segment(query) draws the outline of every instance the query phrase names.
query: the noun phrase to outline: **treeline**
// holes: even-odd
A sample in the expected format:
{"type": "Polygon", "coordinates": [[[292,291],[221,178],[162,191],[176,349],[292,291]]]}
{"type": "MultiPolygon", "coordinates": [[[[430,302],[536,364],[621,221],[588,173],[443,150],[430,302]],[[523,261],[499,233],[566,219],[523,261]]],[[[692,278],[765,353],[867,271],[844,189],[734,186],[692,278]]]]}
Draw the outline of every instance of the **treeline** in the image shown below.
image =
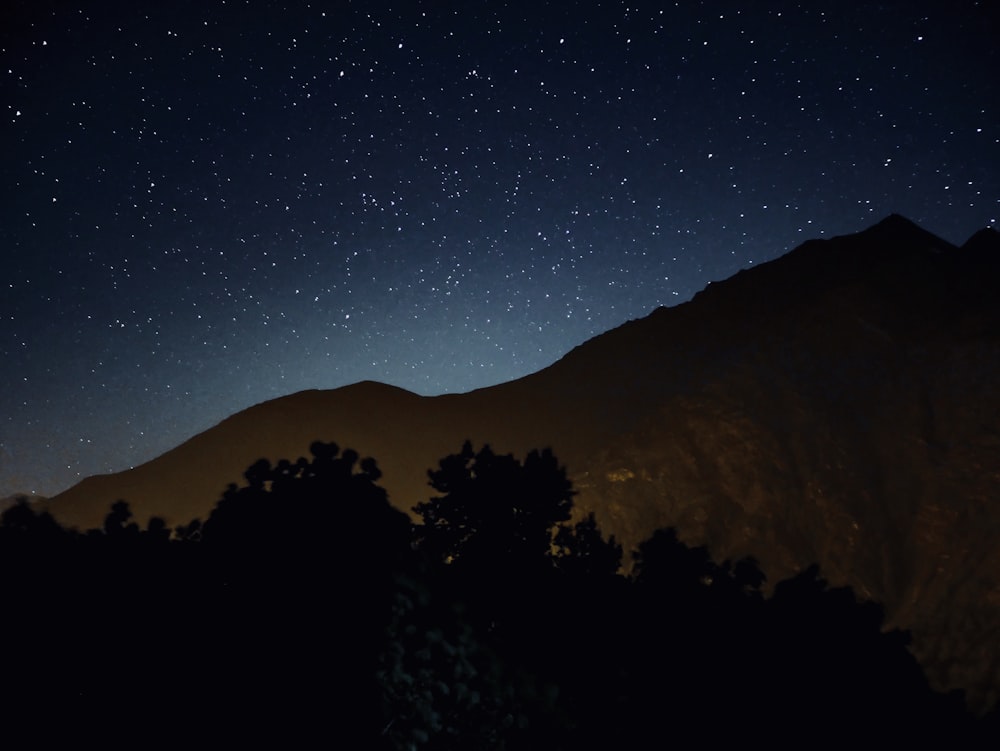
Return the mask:
{"type": "Polygon", "coordinates": [[[318,441],[307,460],[254,463],[241,486],[231,485],[208,518],[172,529],[156,518],[141,530],[122,501],[113,504],[102,529],[76,533],[23,503],[6,510],[0,523],[2,735],[30,738],[34,747],[89,740],[141,748],[173,741],[191,747],[237,744],[402,749],[637,749],[756,740],[779,746],[825,746],[839,740],[966,744],[996,740],[997,718],[970,718],[960,696],[931,692],[900,631],[884,631],[881,608],[826,584],[815,566],[765,593],[765,575],[752,559],[715,562],[704,548],[686,546],[672,530],[659,530],[634,553],[630,576],[622,575],[623,550],[589,518],[573,517],[573,487],[551,452],[532,451],[523,460],[466,445],[428,473],[433,496],[414,508],[418,523],[390,505],[375,461],[318,441]]]}

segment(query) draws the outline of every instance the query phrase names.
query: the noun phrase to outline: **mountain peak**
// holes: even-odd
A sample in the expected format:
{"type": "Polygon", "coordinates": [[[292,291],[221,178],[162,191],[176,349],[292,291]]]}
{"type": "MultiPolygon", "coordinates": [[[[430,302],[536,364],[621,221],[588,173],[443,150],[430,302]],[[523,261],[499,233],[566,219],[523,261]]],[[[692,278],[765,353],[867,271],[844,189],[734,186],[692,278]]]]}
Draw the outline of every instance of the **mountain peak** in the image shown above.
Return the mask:
{"type": "Polygon", "coordinates": [[[886,231],[911,231],[915,230],[924,231],[917,224],[900,214],[896,213],[891,213],[873,226],[873,228],[881,228],[886,231]]]}
{"type": "Polygon", "coordinates": [[[798,246],[784,256],[739,272],[729,279],[709,286],[694,298],[704,304],[706,300],[718,301],[721,305],[749,310],[777,310],[800,304],[837,287],[853,284],[876,277],[891,280],[906,266],[919,259],[956,250],[954,246],[898,214],[891,214],[876,224],[862,231],[825,240],[813,239],[798,246]]]}
{"type": "Polygon", "coordinates": [[[1000,253],[1000,233],[992,227],[984,227],[973,234],[962,247],[963,250],[971,250],[979,252],[987,252],[1000,253]]]}
{"type": "Polygon", "coordinates": [[[889,215],[871,227],[857,234],[848,237],[861,237],[892,245],[892,250],[921,251],[930,250],[939,252],[943,250],[954,249],[950,243],[924,229],[914,222],[899,214],[894,213],[889,215]]]}

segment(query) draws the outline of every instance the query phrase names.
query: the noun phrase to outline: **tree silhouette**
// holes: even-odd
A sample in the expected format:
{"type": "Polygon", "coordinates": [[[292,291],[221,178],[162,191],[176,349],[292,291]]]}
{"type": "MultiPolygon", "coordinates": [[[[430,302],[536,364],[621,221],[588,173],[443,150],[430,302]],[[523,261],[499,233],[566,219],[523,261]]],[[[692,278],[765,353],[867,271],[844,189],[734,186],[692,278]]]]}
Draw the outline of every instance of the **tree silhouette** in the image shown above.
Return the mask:
{"type": "Polygon", "coordinates": [[[573,490],[551,452],[530,452],[524,462],[467,444],[428,473],[437,496],[417,508],[425,523],[417,526],[389,505],[374,461],[317,441],[309,459],[260,461],[248,468],[244,487],[230,486],[208,521],[170,530],[157,518],[140,530],[125,502],[113,504],[101,529],[82,534],[62,529],[48,514],[21,503],[0,515],[0,564],[4,573],[0,697],[5,710],[5,733],[29,730],[41,745],[65,745],[77,728],[102,716],[107,739],[141,745],[149,733],[182,735],[189,727],[182,718],[198,717],[203,739],[229,745],[265,742],[294,746],[349,739],[364,748],[437,749],[660,747],[697,735],[708,748],[751,738],[779,746],[821,745],[834,739],[948,742],[965,748],[984,737],[995,746],[998,719],[972,724],[958,697],[933,694],[906,645],[906,634],[885,629],[881,608],[827,583],[813,566],[763,596],[764,574],[752,558],[716,563],[705,548],[685,545],[674,530],[659,530],[638,547],[632,579],[618,576],[621,546],[601,535],[593,514],[570,523],[573,490]]]}
{"type": "Polygon", "coordinates": [[[428,580],[434,597],[452,604],[452,610],[437,609],[437,631],[419,627],[404,644],[394,664],[415,666],[405,673],[422,675],[423,694],[432,706],[420,715],[441,721],[436,734],[437,742],[455,732],[462,740],[446,748],[549,748],[580,747],[586,733],[570,731],[591,708],[598,707],[617,673],[615,641],[620,578],[621,546],[602,537],[593,514],[570,524],[575,491],[550,450],[528,452],[523,463],[511,455],[498,455],[487,445],[477,452],[466,441],[460,453],[443,458],[428,474],[431,487],[440,494],[414,508],[424,522],[414,526],[415,545],[431,562],[428,580]],[[446,686],[466,665],[457,655],[471,651],[480,657],[494,655],[494,668],[463,684],[472,687],[476,701],[462,720],[455,720],[456,696],[434,693],[433,686],[446,686]],[[460,629],[452,619],[454,612],[461,612],[460,629]],[[482,734],[473,742],[477,726],[482,734]]]}
{"type": "MultiPolygon", "coordinates": [[[[380,718],[377,667],[391,615],[395,573],[410,552],[408,516],[390,506],[385,490],[376,483],[381,475],[375,462],[334,444],[317,441],[310,446],[311,459],[281,460],[274,465],[263,458],[246,470],[244,487],[230,486],[200,530],[186,526],[184,534],[197,534],[211,571],[216,599],[210,606],[219,634],[209,659],[214,680],[229,693],[228,716],[262,721],[266,718],[303,715],[315,721],[300,725],[330,738],[354,734],[375,739],[380,718]]],[[[268,730],[285,734],[291,729],[286,725],[268,730]]],[[[253,728],[243,726],[244,737],[254,736],[253,728]]]]}
{"type": "Polygon", "coordinates": [[[667,596],[679,599],[703,599],[719,572],[719,567],[713,562],[707,549],[702,546],[690,547],[679,540],[675,528],[657,529],[651,537],[642,543],[634,554],[635,566],[633,577],[639,586],[657,590],[667,596]]]}
{"type": "Polygon", "coordinates": [[[551,567],[554,538],[558,524],[570,518],[574,493],[570,482],[550,450],[531,451],[522,463],[509,454],[497,455],[486,445],[477,454],[466,441],[460,453],[443,458],[438,469],[428,471],[431,487],[441,494],[413,508],[424,522],[416,532],[418,547],[435,560],[481,571],[502,569],[508,572],[529,572],[551,567]]]}
{"type": "Polygon", "coordinates": [[[48,512],[36,512],[26,497],[21,497],[12,505],[0,513],[0,534],[5,541],[15,535],[35,537],[61,537],[66,532],[62,528],[48,512]]]}
{"type": "Polygon", "coordinates": [[[571,527],[565,524],[559,525],[554,540],[557,550],[555,560],[557,567],[561,572],[574,577],[587,579],[606,578],[617,574],[621,568],[622,548],[613,535],[605,539],[599,529],[594,514],[591,513],[571,527]]]}
{"type": "Polygon", "coordinates": [[[104,533],[109,536],[135,536],[139,534],[139,529],[138,524],[129,521],[133,516],[128,503],[120,499],[112,505],[110,513],[105,518],[103,528],[104,533]]]}
{"type": "MultiPolygon", "coordinates": [[[[197,534],[206,545],[242,551],[254,559],[266,558],[269,565],[286,563],[290,557],[300,563],[304,557],[332,561],[363,560],[370,566],[409,547],[409,520],[390,505],[385,490],[376,483],[382,474],[373,459],[360,459],[357,452],[347,448],[341,452],[337,444],[317,441],[310,446],[313,459],[281,460],[274,466],[266,459],[257,460],[245,473],[247,485],[241,488],[231,484],[201,528],[183,527],[184,534],[197,534]]],[[[363,573],[367,567],[354,572],[363,573]]]]}
{"type": "Polygon", "coordinates": [[[816,564],[777,585],[773,596],[767,603],[767,628],[772,656],[770,693],[802,718],[839,715],[845,728],[866,726],[886,728],[898,726],[917,739],[939,728],[945,720],[958,730],[951,703],[946,697],[932,693],[921,669],[907,647],[910,635],[897,629],[885,630],[883,608],[872,601],[860,601],[849,587],[832,587],[820,575],[816,564]],[[801,689],[809,686],[808,700],[801,689]]]}

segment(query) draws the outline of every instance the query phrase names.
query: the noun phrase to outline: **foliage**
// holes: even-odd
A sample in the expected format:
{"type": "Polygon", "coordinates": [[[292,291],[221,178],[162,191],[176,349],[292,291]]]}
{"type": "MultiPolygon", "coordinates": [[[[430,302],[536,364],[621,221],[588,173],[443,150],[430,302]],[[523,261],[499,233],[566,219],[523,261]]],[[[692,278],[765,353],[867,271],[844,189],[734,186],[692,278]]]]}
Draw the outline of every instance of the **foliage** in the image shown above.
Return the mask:
{"type": "Polygon", "coordinates": [[[570,482],[550,450],[531,451],[522,464],[510,454],[497,455],[486,445],[477,453],[467,441],[461,451],[441,460],[438,469],[428,471],[431,488],[442,494],[416,506],[414,510],[424,521],[418,533],[418,546],[433,559],[483,570],[500,567],[513,571],[533,571],[551,562],[556,525],[570,518],[574,493],[570,482]]]}
{"type": "Polygon", "coordinates": [[[409,523],[405,516],[390,506],[385,490],[376,483],[382,474],[372,458],[361,459],[355,451],[348,449],[341,452],[336,444],[316,441],[310,447],[312,461],[300,457],[296,462],[281,460],[274,467],[265,459],[258,460],[244,473],[248,484],[241,488],[231,485],[200,530],[200,538],[208,545],[229,548],[251,548],[257,556],[263,550],[272,558],[293,555],[327,554],[347,558],[355,554],[378,560],[382,554],[408,545],[409,523]]]}
{"type": "Polygon", "coordinates": [[[555,561],[557,567],[563,574],[587,580],[601,578],[617,575],[621,566],[622,548],[613,535],[605,539],[598,526],[594,514],[591,513],[571,527],[564,524],[558,526],[554,539],[556,548],[555,561]]]}
{"type": "Polygon", "coordinates": [[[664,746],[697,733],[708,746],[754,738],[780,746],[884,734],[894,742],[932,740],[938,731],[957,746],[998,730],[996,722],[972,724],[957,699],[931,693],[900,632],[885,630],[881,609],[827,583],[813,566],[763,596],[764,574],[752,558],[716,563],[706,548],[686,545],[672,529],[657,531],[638,548],[630,580],[618,574],[622,551],[613,538],[604,538],[593,514],[571,521],[574,491],[551,451],[533,451],[522,461],[468,444],[428,473],[435,496],[415,508],[425,523],[416,526],[389,504],[374,461],[317,441],[309,459],[260,461],[248,468],[243,487],[230,486],[209,518],[170,530],[157,518],[141,529],[123,500],[113,504],[101,529],[82,533],[63,529],[48,515],[23,502],[0,515],[0,563],[5,571],[2,691],[8,733],[30,729],[39,745],[66,745],[93,717],[115,717],[103,728],[105,740],[142,745],[143,732],[184,742],[194,717],[214,743],[303,745],[350,740],[360,747],[396,749],[562,749],[664,746]],[[45,722],[41,710],[58,713],[61,723],[45,722]]]}

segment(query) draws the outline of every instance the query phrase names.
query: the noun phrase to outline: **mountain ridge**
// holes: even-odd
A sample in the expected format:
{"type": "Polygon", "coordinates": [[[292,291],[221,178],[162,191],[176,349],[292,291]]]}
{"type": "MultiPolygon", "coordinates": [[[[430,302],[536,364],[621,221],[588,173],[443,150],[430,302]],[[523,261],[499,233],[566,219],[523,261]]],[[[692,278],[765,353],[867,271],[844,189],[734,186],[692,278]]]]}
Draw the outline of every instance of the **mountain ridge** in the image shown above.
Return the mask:
{"type": "Polygon", "coordinates": [[[1000,561],[993,542],[1000,537],[1000,434],[1000,396],[1000,311],[994,294],[1000,234],[980,230],[959,248],[894,215],[860,233],[804,243],[787,254],[709,286],[690,301],[623,324],[578,346],[550,366],[520,379],[463,394],[422,396],[388,385],[365,381],[330,391],[308,390],[250,407],[129,473],[87,479],[46,504],[62,522],[93,527],[115,499],[129,500],[140,523],[155,513],[174,525],[205,516],[229,482],[239,482],[243,471],[262,455],[273,461],[305,455],[312,440],[334,441],[377,459],[392,503],[406,511],[429,496],[426,471],[467,440],[520,455],[535,447],[551,447],[578,489],[577,504],[630,549],[658,527],[675,526],[686,541],[707,545],[717,557],[756,556],[773,582],[818,561],[828,579],[884,603],[890,624],[913,630],[915,651],[937,687],[965,689],[978,707],[996,705],[1000,680],[1000,647],[990,635],[1000,624],[1000,561]]]}

